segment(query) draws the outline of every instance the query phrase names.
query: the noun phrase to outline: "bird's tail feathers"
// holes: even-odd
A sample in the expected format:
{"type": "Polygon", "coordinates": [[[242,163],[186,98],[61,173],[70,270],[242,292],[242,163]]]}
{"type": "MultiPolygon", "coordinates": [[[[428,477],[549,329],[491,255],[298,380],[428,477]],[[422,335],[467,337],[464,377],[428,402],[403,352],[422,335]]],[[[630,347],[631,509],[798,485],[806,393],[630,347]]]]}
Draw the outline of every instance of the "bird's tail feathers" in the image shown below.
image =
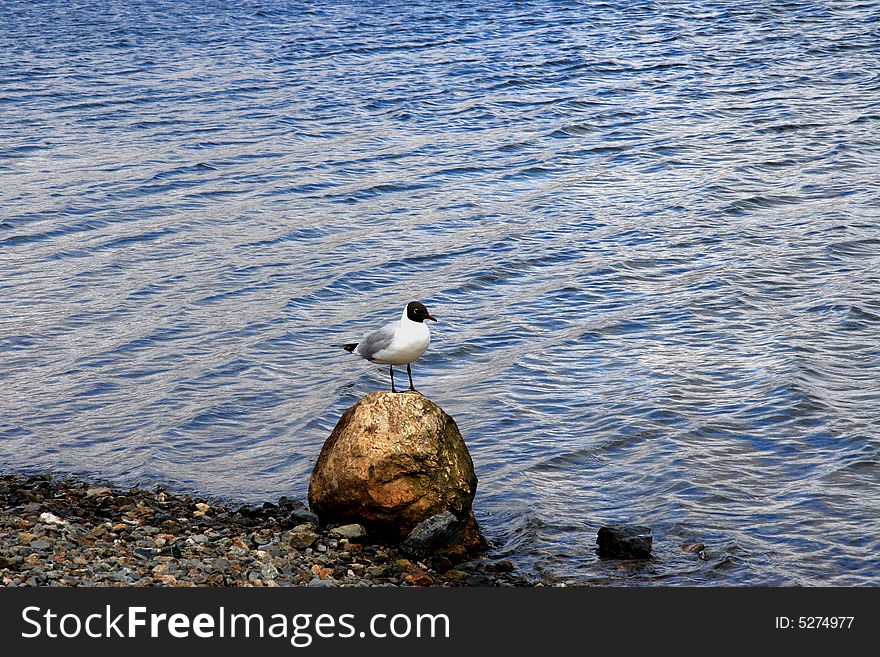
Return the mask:
{"type": "Polygon", "coordinates": [[[348,343],[346,344],[345,344],[337,345],[349,352],[353,352],[359,343],[348,343]]]}

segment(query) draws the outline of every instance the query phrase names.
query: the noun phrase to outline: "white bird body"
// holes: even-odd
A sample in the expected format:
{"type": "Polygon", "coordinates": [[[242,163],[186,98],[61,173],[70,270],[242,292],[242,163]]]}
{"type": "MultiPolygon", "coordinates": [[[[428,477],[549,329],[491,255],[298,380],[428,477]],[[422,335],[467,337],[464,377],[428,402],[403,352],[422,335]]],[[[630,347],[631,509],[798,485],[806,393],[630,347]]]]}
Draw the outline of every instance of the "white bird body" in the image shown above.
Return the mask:
{"type": "Polygon", "coordinates": [[[394,386],[393,365],[407,365],[411,391],[416,389],[413,387],[410,364],[419,358],[427,349],[430,344],[430,332],[424,320],[428,319],[436,321],[428,312],[424,305],[418,302],[411,302],[404,310],[400,320],[390,322],[378,329],[364,335],[360,342],[341,345],[346,350],[372,362],[390,366],[392,392],[397,392],[394,386]]]}
{"type": "Polygon", "coordinates": [[[379,364],[396,365],[410,364],[416,360],[426,351],[430,344],[430,332],[426,323],[410,321],[405,312],[399,321],[390,322],[381,328],[364,336],[353,353],[379,364]],[[391,341],[387,345],[370,353],[367,349],[368,345],[378,346],[375,342],[384,342],[381,337],[391,335],[391,341]]]}

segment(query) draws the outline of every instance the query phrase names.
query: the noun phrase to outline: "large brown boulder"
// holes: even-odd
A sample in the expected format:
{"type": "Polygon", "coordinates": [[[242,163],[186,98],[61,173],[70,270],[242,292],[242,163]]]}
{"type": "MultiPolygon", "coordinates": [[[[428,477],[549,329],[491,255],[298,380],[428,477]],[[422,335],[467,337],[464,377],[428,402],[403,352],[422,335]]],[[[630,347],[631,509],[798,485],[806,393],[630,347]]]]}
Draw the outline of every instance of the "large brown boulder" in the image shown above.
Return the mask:
{"type": "Polygon", "coordinates": [[[454,420],[438,406],[419,393],[374,392],[364,397],[345,412],[324,444],[311,476],[308,495],[311,508],[325,524],[361,523],[371,534],[402,541],[420,522],[449,510],[461,522],[456,542],[470,549],[484,547],[485,543],[472,512],[472,502],[478,485],[471,457],[454,420]]]}

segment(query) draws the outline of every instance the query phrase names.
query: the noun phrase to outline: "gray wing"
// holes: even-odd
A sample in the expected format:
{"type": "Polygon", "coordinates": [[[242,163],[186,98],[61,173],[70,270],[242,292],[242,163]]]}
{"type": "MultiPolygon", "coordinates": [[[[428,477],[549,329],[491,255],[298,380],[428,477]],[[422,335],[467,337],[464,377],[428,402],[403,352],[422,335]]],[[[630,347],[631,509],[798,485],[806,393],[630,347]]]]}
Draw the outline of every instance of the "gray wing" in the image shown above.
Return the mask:
{"type": "Polygon", "coordinates": [[[399,322],[394,321],[364,336],[353,352],[368,360],[372,360],[375,355],[385,349],[392,343],[395,331],[399,322]]]}

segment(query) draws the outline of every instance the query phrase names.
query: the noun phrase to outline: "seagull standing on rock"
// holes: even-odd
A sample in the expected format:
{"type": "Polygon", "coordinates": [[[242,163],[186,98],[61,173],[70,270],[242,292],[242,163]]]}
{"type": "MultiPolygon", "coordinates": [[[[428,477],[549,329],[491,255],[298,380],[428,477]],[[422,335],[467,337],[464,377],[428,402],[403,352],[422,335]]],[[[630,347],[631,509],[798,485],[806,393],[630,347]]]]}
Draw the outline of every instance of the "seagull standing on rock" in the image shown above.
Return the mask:
{"type": "Polygon", "coordinates": [[[430,332],[424,320],[437,321],[422,303],[414,301],[406,305],[400,320],[390,322],[378,329],[366,334],[359,342],[340,345],[346,350],[374,363],[390,365],[391,391],[395,393],[393,366],[406,364],[410,385],[410,390],[415,391],[413,384],[410,364],[419,358],[426,350],[430,343],[430,332]]]}

